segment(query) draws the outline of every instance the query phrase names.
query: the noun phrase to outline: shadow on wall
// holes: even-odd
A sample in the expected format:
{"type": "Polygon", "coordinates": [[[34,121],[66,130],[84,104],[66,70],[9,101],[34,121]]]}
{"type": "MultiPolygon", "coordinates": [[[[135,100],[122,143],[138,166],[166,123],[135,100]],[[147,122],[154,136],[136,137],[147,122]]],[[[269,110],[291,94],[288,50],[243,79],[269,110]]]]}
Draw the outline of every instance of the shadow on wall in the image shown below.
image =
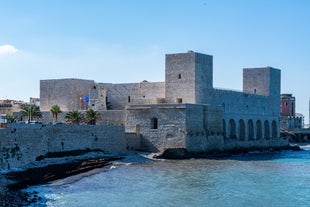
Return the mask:
{"type": "Polygon", "coordinates": [[[141,149],[139,150],[143,151],[156,153],[161,151],[153,145],[149,140],[142,135],[140,135],[141,139],[141,149]]]}

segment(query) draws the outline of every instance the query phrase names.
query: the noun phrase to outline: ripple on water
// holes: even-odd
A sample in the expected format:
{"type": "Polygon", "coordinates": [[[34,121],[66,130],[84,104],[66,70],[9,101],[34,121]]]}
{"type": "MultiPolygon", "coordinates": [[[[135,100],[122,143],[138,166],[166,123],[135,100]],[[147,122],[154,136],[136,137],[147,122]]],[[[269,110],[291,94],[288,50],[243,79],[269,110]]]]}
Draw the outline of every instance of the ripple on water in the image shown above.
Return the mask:
{"type": "Polygon", "coordinates": [[[118,165],[114,168],[109,169],[73,182],[62,181],[57,183],[29,188],[28,191],[36,190],[48,200],[44,202],[47,206],[131,206],[137,207],[142,206],[247,206],[307,206],[310,201],[310,168],[310,151],[293,152],[289,151],[251,155],[245,156],[234,156],[227,159],[211,160],[207,159],[169,160],[128,165],[118,165]]]}

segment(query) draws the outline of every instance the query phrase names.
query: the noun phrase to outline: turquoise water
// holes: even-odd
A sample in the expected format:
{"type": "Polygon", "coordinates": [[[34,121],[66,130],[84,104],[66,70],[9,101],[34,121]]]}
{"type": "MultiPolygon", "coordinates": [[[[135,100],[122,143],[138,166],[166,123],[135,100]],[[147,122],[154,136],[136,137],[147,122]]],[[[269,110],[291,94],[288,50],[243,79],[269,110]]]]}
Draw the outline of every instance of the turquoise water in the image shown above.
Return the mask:
{"type": "Polygon", "coordinates": [[[36,191],[45,199],[33,206],[41,206],[69,207],[88,206],[132,206],[136,207],[155,206],[171,207],[176,206],[230,206],[310,206],[310,150],[297,152],[288,151],[269,153],[254,153],[243,156],[233,156],[226,159],[220,159],[214,160],[210,159],[170,160],[110,166],[99,170],[94,174],[89,174],[85,177],[76,177],[70,178],[46,185],[31,187],[27,191],[36,191]]]}

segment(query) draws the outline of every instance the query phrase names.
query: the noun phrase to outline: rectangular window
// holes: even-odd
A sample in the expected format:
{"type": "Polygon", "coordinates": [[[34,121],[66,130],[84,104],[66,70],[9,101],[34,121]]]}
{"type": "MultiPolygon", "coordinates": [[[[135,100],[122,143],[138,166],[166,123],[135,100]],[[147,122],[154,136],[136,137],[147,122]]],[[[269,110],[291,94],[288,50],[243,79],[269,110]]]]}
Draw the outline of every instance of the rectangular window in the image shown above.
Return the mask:
{"type": "Polygon", "coordinates": [[[132,102],[131,101],[131,97],[129,95],[128,97],[128,103],[132,102]]]}
{"type": "Polygon", "coordinates": [[[156,118],[152,118],[151,121],[151,129],[158,129],[158,119],[156,118]]]}
{"type": "Polygon", "coordinates": [[[182,98],[177,98],[177,103],[182,103],[182,98]]]}

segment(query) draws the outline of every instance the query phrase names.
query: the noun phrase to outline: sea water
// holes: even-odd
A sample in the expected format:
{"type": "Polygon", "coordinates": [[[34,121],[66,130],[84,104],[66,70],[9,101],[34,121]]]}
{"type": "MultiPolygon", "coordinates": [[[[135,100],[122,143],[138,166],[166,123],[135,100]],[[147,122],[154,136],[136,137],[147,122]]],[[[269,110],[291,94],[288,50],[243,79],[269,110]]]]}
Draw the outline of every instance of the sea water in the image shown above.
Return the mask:
{"type": "Polygon", "coordinates": [[[32,206],[79,207],[105,206],[114,207],[126,206],[143,207],[148,206],[152,207],[197,206],[219,207],[247,206],[310,206],[310,150],[303,151],[290,151],[255,153],[232,156],[220,159],[164,160],[140,163],[113,165],[98,170],[94,173],[69,178],[45,185],[31,187],[27,189],[28,193],[36,190],[43,199],[32,206]]]}

